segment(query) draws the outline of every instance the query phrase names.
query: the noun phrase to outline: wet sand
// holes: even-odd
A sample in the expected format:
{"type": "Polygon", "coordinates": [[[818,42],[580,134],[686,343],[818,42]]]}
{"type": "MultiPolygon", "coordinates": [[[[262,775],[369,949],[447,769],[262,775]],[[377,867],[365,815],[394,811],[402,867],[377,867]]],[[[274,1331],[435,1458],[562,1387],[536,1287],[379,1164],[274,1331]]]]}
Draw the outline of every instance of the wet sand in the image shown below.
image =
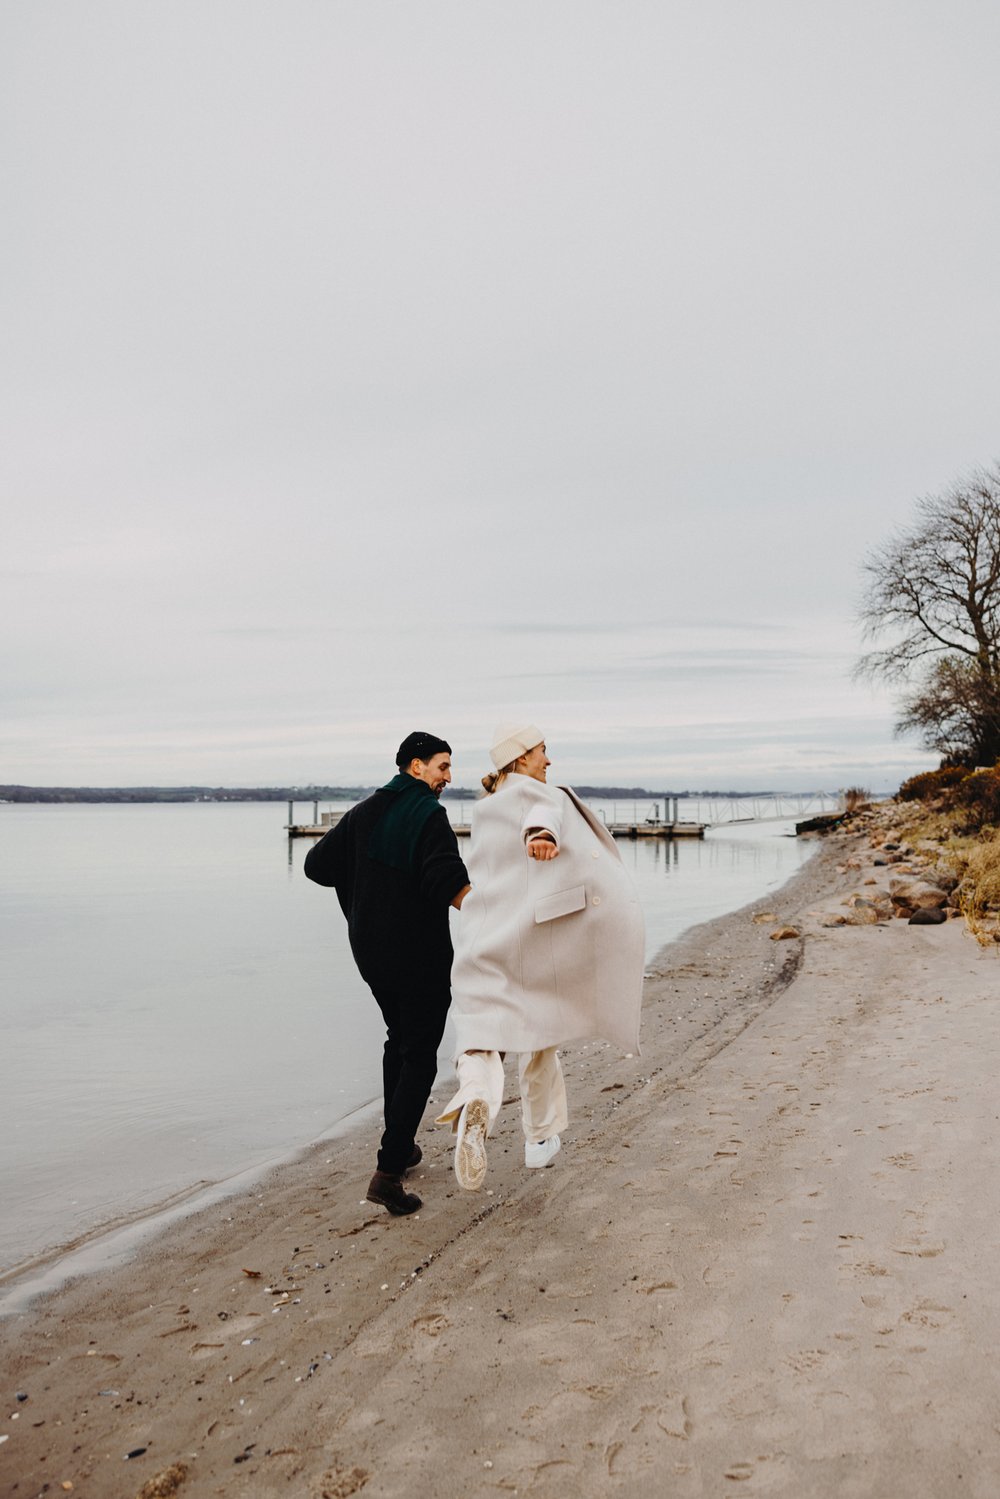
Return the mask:
{"type": "Polygon", "coordinates": [[[491,1145],[487,1191],[466,1195],[455,1184],[447,1131],[424,1129],[425,1161],[412,1177],[426,1204],[413,1218],[393,1219],[362,1201],[378,1133],[375,1120],[167,1229],[126,1264],[80,1279],[0,1323],[5,1408],[0,1423],[0,1494],[115,1496],[178,1492],[185,1496],[432,1496],[510,1494],[946,1496],[995,1496],[1000,1457],[994,1352],[1000,1320],[992,1283],[1000,1236],[998,957],[977,947],[961,923],[823,928],[821,918],[872,875],[867,837],[836,837],[775,896],[695,930],[661,953],[648,978],[641,1059],[593,1045],[565,1052],[572,1124],[553,1168],[524,1171],[518,1108],[511,1098],[491,1145]],[[770,931],[787,921],[803,936],[775,943],[770,931]],[[838,873],[850,852],[866,867],[838,873]]]}

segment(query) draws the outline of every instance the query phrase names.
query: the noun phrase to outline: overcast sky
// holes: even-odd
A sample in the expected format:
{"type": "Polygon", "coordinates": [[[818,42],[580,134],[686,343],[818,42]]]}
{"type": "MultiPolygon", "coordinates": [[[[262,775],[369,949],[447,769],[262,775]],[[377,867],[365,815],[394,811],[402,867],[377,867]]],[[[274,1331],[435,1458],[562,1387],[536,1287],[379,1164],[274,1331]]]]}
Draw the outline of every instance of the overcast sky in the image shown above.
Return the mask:
{"type": "Polygon", "coordinates": [[[65,0],[6,1],[0,14],[3,668],[0,781],[46,784],[302,783],[382,780],[406,731],[425,727],[452,740],[460,783],[482,775],[495,723],[528,718],[544,727],[558,780],[682,787],[894,787],[933,757],[892,735],[892,698],[852,682],[861,558],[927,494],[1000,455],[996,350],[1000,343],[1000,9],[993,0],[502,0],[65,0]]]}

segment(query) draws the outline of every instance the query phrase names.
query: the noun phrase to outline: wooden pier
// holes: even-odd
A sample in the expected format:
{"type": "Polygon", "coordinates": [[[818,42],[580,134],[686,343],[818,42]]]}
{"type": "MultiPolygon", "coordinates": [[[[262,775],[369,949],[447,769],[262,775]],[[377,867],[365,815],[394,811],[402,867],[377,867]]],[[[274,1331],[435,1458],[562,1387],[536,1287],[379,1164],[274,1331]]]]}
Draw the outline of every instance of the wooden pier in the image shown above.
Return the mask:
{"type": "MultiPolygon", "coordinates": [[[[616,838],[634,840],[645,839],[704,838],[707,824],[680,821],[666,822],[654,818],[643,821],[619,821],[605,824],[607,831],[616,838]]],[[[314,819],[312,823],[296,823],[292,821],[292,805],[289,803],[289,822],[285,828],[289,838],[306,837],[315,838],[322,837],[345,814],[339,811],[323,813],[320,820],[317,809],[314,805],[314,819]]],[[[467,823],[452,823],[453,830],[458,837],[470,836],[471,826],[467,823]]]]}
{"type": "Polygon", "coordinates": [[[605,824],[607,831],[617,838],[632,839],[666,838],[704,838],[707,824],[691,822],[677,822],[667,823],[646,821],[637,823],[619,822],[605,824]]]}
{"type": "MultiPolygon", "coordinates": [[[[843,814],[844,803],[842,793],[817,791],[798,793],[706,793],[697,797],[693,808],[705,821],[681,820],[680,803],[689,799],[672,793],[646,799],[629,799],[623,803],[610,798],[596,798],[604,803],[604,813],[599,813],[608,831],[616,838],[634,840],[689,838],[703,839],[707,830],[751,823],[794,821],[797,834],[835,826],[843,814]],[[749,809],[751,816],[735,815],[749,809]]],[[[320,837],[344,815],[342,810],[330,810],[320,816],[318,799],[312,798],[312,821],[297,823],[294,818],[295,802],[288,800],[287,837],[320,837]]],[[[451,824],[459,837],[468,836],[471,827],[467,821],[451,824]]],[[[460,804],[451,803],[464,817],[470,796],[466,794],[460,804]]]]}

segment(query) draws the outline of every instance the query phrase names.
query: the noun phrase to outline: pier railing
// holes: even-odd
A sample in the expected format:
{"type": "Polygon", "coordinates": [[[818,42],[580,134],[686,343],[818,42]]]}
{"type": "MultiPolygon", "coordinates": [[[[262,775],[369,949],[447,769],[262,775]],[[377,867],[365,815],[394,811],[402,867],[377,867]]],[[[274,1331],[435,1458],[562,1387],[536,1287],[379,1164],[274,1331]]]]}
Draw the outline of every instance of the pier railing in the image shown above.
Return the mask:
{"type": "MultiPolygon", "coordinates": [[[[683,795],[628,799],[590,797],[586,799],[591,810],[616,832],[623,829],[705,829],[730,824],[775,821],[799,821],[810,815],[841,812],[844,808],[843,792],[814,791],[791,794],[739,794],[692,796],[683,795]]],[[[288,802],[288,831],[290,835],[318,836],[339,819],[345,809],[344,803],[321,812],[319,801],[310,798],[313,822],[295,824],[293,801],[288,802]]],[[[469,832],[474,798],[445,802],[449,816],[457,832],[469,832]]]]}
{"type": "Polygon", "coordinates": [[[773,821],[797,821],[809,815],[841,812],[845,806],[843,792],[816,791],[791,794],[742,794],[666,797],[623,801],[592,798],[590,803],[606,822],[699,823],[709,827],[733,823],[773,821]]]}

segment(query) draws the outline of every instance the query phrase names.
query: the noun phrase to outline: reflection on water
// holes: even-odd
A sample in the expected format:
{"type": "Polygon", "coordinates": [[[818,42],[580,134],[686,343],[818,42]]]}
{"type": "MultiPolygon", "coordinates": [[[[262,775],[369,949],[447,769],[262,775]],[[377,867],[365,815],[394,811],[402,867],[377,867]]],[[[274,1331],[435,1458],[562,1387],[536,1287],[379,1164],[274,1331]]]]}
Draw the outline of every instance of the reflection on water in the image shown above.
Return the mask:
{"type": "Polygon", "coordinates": [[[619,850],[638,887],[647,922],[647,953],[652,954],[691,926],[738,907],[757,896],[782,885],[811,853],[814,846],[798,842],[782,824],[769,824],[765,830],[746,827],[710,831],[703,840],[650,841],[642,844],[619,840],[619,850]]]}
{"type": "MultiPolygon", "coordinates": [[[[309,841],[284,838],[284,803],[130,806],[0,806],[0,1008],[6,1064],[0,1103],[0,1269],[124,1214],[152,1206],[202,1180],[215,1180],[305,1143],[379,1093],[381,1033],[377,1010],[354,968],[335,895],[306,881],[301,866],[309,841]]],[[[784,882],[808,853],[777,824],[712,831],[705,840],[620,842],[620,851],[638,886],[647,921],[649,954],[687,928],[784,882]]]]}

